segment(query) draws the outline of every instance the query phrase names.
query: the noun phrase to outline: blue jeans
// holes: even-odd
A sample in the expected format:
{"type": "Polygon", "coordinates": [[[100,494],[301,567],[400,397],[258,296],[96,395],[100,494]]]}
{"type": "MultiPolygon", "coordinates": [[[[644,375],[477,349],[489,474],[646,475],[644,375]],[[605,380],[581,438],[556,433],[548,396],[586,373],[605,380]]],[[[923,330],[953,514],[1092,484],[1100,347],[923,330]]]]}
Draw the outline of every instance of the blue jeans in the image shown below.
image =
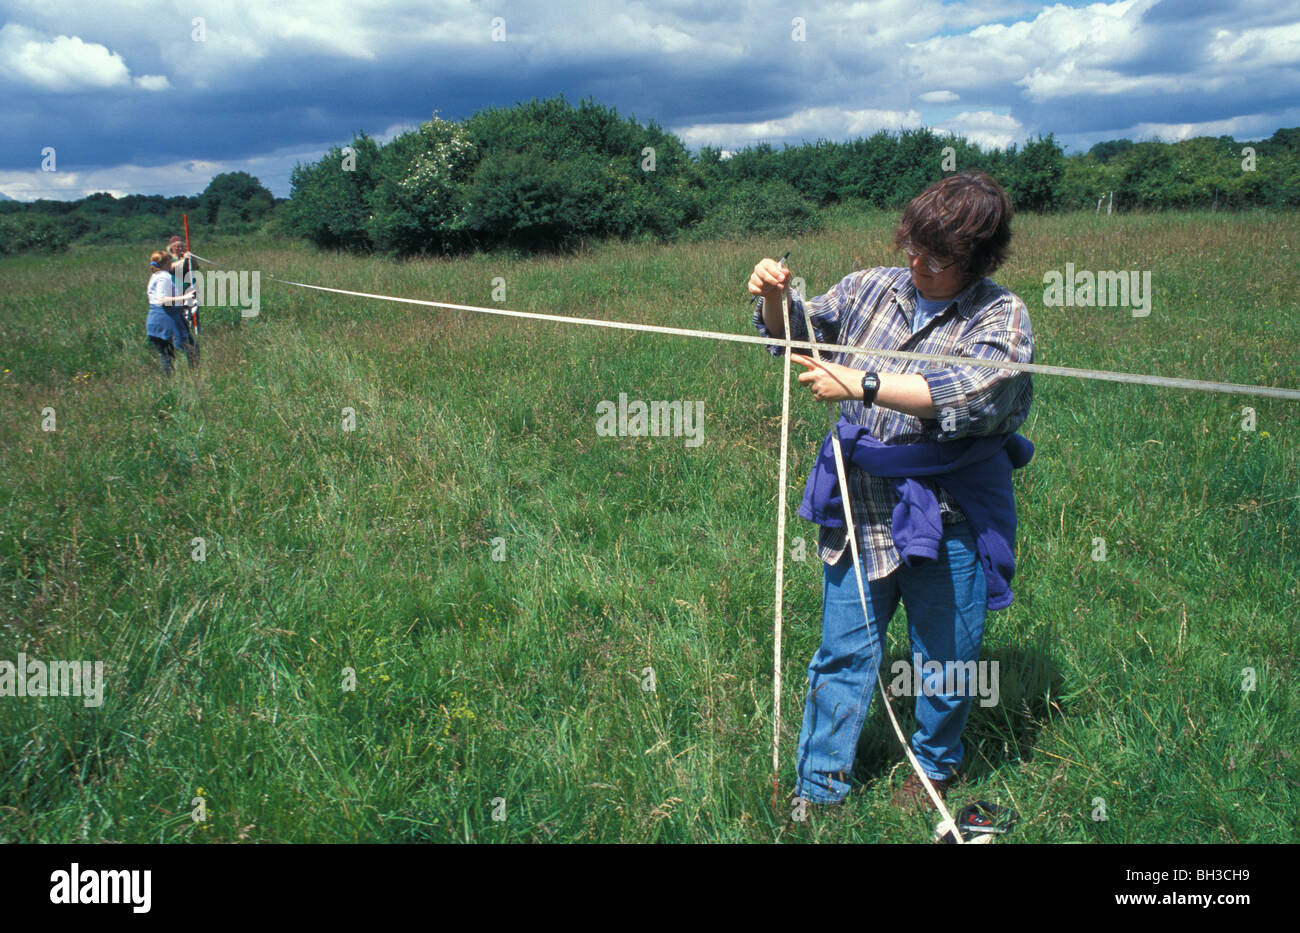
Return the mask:
{"type": "MultiPolygon", "coordinates": [[[[902,565],[885,578],[870,582],[863,576],[870,618],[864,622],[851,553],[847,548],[837,564],[824,566],[822,643],[808,667],[809,686],[798,749],[796,796],[823,803],[836,802],[848,795],[857,745],[874,690],[887,628],[901,597],[910,627],[911,654],[937,662],[979,660],[987,598],[985,578],[968,520],[945,526],[938,559],[910,568],[902,565]]],[[[973,700],[972,691],[943,694],[943,684],[935,682],[927,689],[914,689],[917,730],[912,737],[912,748],[924,772],[932,779],[950,778],[963,758],[962,734],[973,700]]],[[[901,710],[899,700],[893,700],[896,714],[901,710]]]]}

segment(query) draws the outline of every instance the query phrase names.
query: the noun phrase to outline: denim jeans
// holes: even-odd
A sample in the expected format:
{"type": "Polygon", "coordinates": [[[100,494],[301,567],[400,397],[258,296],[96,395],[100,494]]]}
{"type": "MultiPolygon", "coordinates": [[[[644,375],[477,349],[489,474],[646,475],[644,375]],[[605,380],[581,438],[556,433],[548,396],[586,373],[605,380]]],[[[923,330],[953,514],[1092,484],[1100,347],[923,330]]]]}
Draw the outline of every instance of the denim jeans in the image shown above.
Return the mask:
{"type": "MultiPolygon", "coordinates": [[[[846,549],[837,564],[824,566],[822,643],[808,666],[809,686],[798,749],[796,796],[823,803],[840,801],[847,795],[859,737],[873,695],[888,623],[902,598],[910,629],[909,668],[914,654],[937,662],[979,660],[987,598],[985,578],[968,520],[946,525],[938,558],[911,568],[902,565],[884,579],[864,581],[870,619],[864,621],[850,550],[846,549]]],[[[910,743],[923,771],[932,779],[950,778],[963,758],[962,734],[973,700],[971,689],[945,695],[942,682],[927,681],[929,689],[914,688],[917,728],[910,743]]],[[[902,698],[892,698],[896,714],[900,714],[902,698]]]]}

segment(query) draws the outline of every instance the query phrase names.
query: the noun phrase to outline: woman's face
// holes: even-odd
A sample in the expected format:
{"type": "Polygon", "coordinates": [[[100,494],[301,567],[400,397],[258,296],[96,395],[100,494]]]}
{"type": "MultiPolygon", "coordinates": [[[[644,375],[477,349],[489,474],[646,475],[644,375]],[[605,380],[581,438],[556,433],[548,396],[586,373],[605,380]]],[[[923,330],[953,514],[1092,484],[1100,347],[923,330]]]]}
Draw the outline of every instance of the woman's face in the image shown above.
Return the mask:
{"type": "MultiPolygon", "coordinates": [[[[909,266],[914,283],[922,297],[933,300],[941,300],[955,297],[965,286],[964,276],[959,264],[954,262],[949,264],[938,273],[932,272],[929,265],[929,257],[921,251],[915,255],[908,254],[909,266]]],[[[947,260],[939,261],[940,265],[947,260]]]]}

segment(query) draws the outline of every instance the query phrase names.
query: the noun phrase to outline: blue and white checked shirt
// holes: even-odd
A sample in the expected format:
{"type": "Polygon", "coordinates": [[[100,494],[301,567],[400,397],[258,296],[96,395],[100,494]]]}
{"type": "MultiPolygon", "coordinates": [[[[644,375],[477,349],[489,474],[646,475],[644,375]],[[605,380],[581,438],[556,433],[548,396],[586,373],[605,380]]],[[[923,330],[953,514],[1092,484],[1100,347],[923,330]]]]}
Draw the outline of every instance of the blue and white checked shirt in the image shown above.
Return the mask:
{"type": "MultiPolygon", "coordinates": [[[[915,334],[911,333],[917,293],[908,268],[876,268],[850,274],[825,294],[808,302],[817,342],[1021,362],[1033,362],[1033,335],[1026,306],[1019,297],[985,277],[970,284],[939,314],[915,334]]],[[[877,405],[867,409],[860,400],[841,402],[841,416],[868,429],[871,436],[887,444],[903,444],[1014,432],[1026,419],[1032,399],[1031,375],[1008,370],[960,367],[939,363],[836,353],[823,359],[867,372],[920,373],[928,383],[938,419],[921,419],[877,405]]],[[[871,476],[850,467],[849,486],[854,518],[859,527],[861,552],[870,581],[890,575],[901,563],[891,535],[892,512],[897,500],[893,480],[871,476]]],[[[819,555],[826,563],[836,563],[848,545],[845,529],[820,528],[819,555]]],[[[802,297],[790,289],[790,339],[808,340],[802,297]]],[[[946,524],[966,519],[941,487],[937,495],[946,524]]],[[[754,323],[761,336],[771,336],[763,320],[761,298],[754,312],[754,323]]],[[[780,357],[785,348],[769,345],[770,353],[780,357]]]]}

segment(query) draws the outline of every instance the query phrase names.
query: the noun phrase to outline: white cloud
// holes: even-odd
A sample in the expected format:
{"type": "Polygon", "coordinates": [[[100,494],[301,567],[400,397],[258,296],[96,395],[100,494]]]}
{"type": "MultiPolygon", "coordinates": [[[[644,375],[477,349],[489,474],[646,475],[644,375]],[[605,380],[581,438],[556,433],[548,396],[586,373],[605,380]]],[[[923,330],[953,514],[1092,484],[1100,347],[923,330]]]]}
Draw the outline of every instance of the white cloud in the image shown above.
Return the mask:
{"type": "Polygon", "coordinates": [[[170,84],[169,79],[164,75],[143,75],[133,79],[136,86],[140,87],[145,90],[154,91],[160,91],[170,89],[170,84]]]}
{"type": "Polygon", "coordinates": [[[992,148],[1003,149],[1024,139],[1025,127],[1021,122],[1011,115],[982,110],[973,112],[963,111],[952,119],[935,125],[935,131],[963,136],[985,149],[992,148]]]}
{"type": "Polygon", "coordinates": [[[60,35],[48,40],[32,29],[9,22],[0,28],[0,73],[18,82],[54,92],[70,92],[93,88],[107,88],[129,84],[130,73],[121,56],[96,43],[88,43],[77,37],[60,35]]]}
{"type": "Polygon", "coordinates": [[[1123,94],[1165,94],[1183,96],[1189,93],[1210,93],[1219,91],[1230,85],[1243,83],[1244,79],[1237,75],[1148,74],[1130,75],[1107,69],[1080,68],[1073,61],[1051,70],[1036,69],[1015,83],[1025,88],[1028,98],[1039,102],[1065,96],[1091,95],[1108,96],[1123,94]]]}
{"type": "Polygon", "coordinates": [[[833,107],[818,107],[806,109],[778,119],[754,122],[698,124],[674,128],[673,132],[692,148],[705,145],[737,149],[762,141],[795,143],[823,138],[840,140],[853,137],[868,136],[880,130],[896,130],[921,126],[921,115],[915,110],[904,111],[871,109],[851,110],[833,107]]]}
{"type": "Polygon", "coordinates": [[[1031,19],[1008,24],[984,24],[962,35],[932,37],[909,48],[911,65],[922,84],[983,88],[1003,84],[1024,86],[1030,99],[1039,100],[1065,93],[1076,93],[1083,86],[1102,93],[1119,76],[1110,68],[1130,60],[1144,48],[1150,33],[1140,26],[1141,16],[1156,0],[1124,0],[1112,3],[1096,3],[1077,8],[1055,5],[1042,10],[1031,19]]]}
{"type": "Polygon", "coordinates": [[[104,190],[117,196],[127,193],[173,195],[198,195],[216,174],[242,170],[256,177],[279,198],[289,195],[289,176],[295,164],[316,162],[329,147],[331,143],[311,143],[282,148],[266,154],[243,159],[221,161],[189,159],[161,165],[126,164],[84,171],[60,170],[50,173],[37,170],[0,171],[0,191],[18,200],[26,201],[42,198],[64,200],[74,200],[104,190]]]}
{"type": "Polygon", "coordinates": [[[959,98],[959,95],[949,90],[937,90],[923,93],[919,95],[919,100],[925,103],[932,103],[939,104],[956,102],[959,98]]]}
{"type": "MultiPolygon", "coordinates": [[[[564,9],[557,18],[549,8],[538,7],[516,17],[507,16],[507,41],[499,51],[511,52],[510,44],[515,42],[530,63],[554,65],[563,62],[605,61],[614,58],[624,59],[627,67],[651,57],[684,61],[694,67],[715,63],[732,62],[753,51],[745,43],[748,31],[720,15],[708,20],[696,21],[676,19],[629,4],[616,11],[612,4],[594,1],[564,9]]],[[[474,42],[487,36],[486,25],[481,33],[475,33],[474,42]]]]}
{"type": "Polygon", "coordinates": [[[11,198],[21,201],[28,201],[42,198],[54,200],[75,200],[100,189],[86,189],[81,182],[81,176],[76,172],[63,171],[44,173],[37,171],[0,171],[0,190],[11,198]]]}
{"type": "Polygon", "coordinates": [[[419,122],[401,122],[392,124],[380,133],[373,134],[376,141],[381,144],[386,144],[398,136],[418,129],[423,121],[419,122]]]}
{"type": "Polygon", "coordinates": [[[1207,48],[1211,59],[1217,63],[1250,70],[1256,70],[1268,67],[1294,67],[1300,60],[1300,22],[1289,25],[1247,29],[1237,32],[1225,29],[1218,30],[1207,48]]]}
{"type": "Polygon", "coordinates": [[[681,29],[661,23],[653,23],[623,13],[606,21],[606,41],[600,44],[605,46],[611,38],[616,40],[619,46],[647,51],[656,51],[670,55],[691,52],[699,53],[705,49],[704,43],[681,29]]]}
{"type": "MultiPolygon", "coordinates": [[[[496,13],[485,9],[475,0],[439,0],[437,4],[414,3],[409,0],[279,0],[272,4],[250,0],[224,0],[220,3],[179,4],[174,0],[116,0],[112,3],[29,0],[11,0],[7,17],[49,34],[68,29],[72,21],[80,33],[130,56],[144,54],[163,63],[173,83],[205,87],[220,86],[240,69],[271,58],[296,59],[307,55],[370,63],[394,53],[436,47],[442,50],[490,44],[491,19],[496,13]],[[202,41],[194,41],[194,18],[202,18],[202,41]]],[[[511,26],[522,25],[523,13],[508,16],[511,26]]],[[[511,41],[522,38],[511,30],[511,41]]]]}
{"type": "Polygon", "coordinates": [[[1260,126],[1268,126],[1269,122],[1259,114],[1252,114],[1217,120],[1194,123],[1171,123],[1149,122],[1139,123],[1124,132],[1123,137],[1135,140],[1159,139],[1163,141],[1177,141],[1197,137],[1227,135],[1243,139],[1253,138],[1263,132],[1267,135],[1272,134],[1262,130],[1260,126]]]}

